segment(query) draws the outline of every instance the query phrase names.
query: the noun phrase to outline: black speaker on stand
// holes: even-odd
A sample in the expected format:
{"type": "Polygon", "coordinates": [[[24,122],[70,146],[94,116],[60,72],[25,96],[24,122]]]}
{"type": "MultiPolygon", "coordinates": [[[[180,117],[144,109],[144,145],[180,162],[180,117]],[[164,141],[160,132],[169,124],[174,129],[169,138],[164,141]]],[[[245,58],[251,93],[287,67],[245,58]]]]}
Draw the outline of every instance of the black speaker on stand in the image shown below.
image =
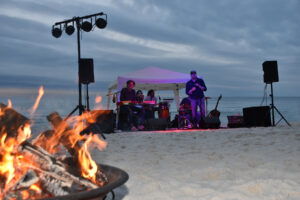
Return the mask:
{"type": "Polygon", "coordinates": [[[94,68],[93,59],[91,58],[81,58],[79,64],[79,82],[83,84],[95,83],[94,76],[94,68]]]}
{"type": "Polygon", "coordinates": [[[279,81],[278,72],[278,68],[277,61],[265,61],[263,64],[264,78],[264,82],[268,84],[269,83],[277,82],[279,81]]]}
{"type": "Polygon", "coordinates": [[[291,126],[289,123],[280,112],[276,107],[274,104],[273,86],[273,82],[279,82],[278,69],[277,61],[266,61],[261,65],[263,66],[264,76],[264,82],[271,85],[271,93],[270,95],[271,99],[271,103],[270,107],[272,111],[272,126],[274,126],[278,124],[282,119],[290,126],[291,126]],[[275,125],[274,108],[280,116],[281,116],[281,118],[275,125]]]}
{"type": "Polygon", "coordinates": [[[79,82],[85,85],[86,85],[86,110],[89,111],[90,111],[89,106],[89,102],[88,85],[89,83],[93,83],[95,82],[94,77],[94,68],[93,59],[89,58],[81,58],[79,64],[79,82]]]}
{"type": "Polygon", "coordinates": [[[94,77],[94,68],[93,59],[91,58],[80,58],[79,61],[79,69],[78,73],[80,89],[79,95],[80,103],[64,120],[67,120],[78,108],[80,111],[80,113],[81,115],[84,110],[90,111],[89,106],[89,100],[88,85],[89,83],[93,83],[95,82],[94,77]],[[85,109],[81,102],[81,84],[87,85],[86,86],[86,106],[85,109]]]}

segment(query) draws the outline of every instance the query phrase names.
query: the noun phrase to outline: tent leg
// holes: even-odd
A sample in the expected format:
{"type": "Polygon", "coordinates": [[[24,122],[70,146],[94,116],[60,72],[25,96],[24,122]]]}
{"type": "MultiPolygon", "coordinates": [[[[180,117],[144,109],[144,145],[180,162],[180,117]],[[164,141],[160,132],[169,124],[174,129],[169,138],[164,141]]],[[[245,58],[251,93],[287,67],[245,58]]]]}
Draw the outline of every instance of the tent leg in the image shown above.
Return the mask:
{"type": "Polygon", "coordinates": [[[108,90],[107,101],[107,109],[108,111],[110,107],[111,97],[112,90],[110,89],[108,90]]]}
{"type": "Polygon", "coordinates": [[[179,108],[180,102],[179,95],[179,91],[178,84],[175,90],[173,90],[174,94],[174,98],[176,103],[177,111],[179,108]]]}

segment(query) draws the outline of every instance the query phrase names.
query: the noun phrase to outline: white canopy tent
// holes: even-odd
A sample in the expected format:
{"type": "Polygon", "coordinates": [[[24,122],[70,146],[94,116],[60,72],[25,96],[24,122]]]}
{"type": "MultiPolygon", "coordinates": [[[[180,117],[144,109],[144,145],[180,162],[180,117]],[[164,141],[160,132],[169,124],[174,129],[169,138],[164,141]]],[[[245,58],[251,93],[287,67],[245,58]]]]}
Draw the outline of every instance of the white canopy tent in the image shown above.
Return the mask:
{"type": "MultiPolygon", "coordinates": [[[[191,79],[189,74],[172,71],[155,67],[148,67],[140,70],[135,71],[123,76],[119,76],[116,81],[111,84],[108,89],[108,94],[112,94],[114,90],[117,92],[121,90],[126,84],[127,80],[134,80],[136,84],[135,87],[136,90],[140,89],[141,90],[148,90],[152,89],[156,91],[159,90],[173,90],[175,102],[178,109],[180,101],[179,96],[179,90],[185,87],[186,82],[191,79]]],[[[111,95],[108,95],[107,107],[110,108],[111,95]]]]}

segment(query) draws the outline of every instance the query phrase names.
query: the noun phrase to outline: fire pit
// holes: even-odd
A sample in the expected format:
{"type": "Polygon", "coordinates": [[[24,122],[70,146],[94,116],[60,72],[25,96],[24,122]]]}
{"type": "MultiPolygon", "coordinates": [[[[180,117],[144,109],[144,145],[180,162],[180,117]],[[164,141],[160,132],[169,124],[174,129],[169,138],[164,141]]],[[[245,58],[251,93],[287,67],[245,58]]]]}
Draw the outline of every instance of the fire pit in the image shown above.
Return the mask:
{"type": "Polygon", "coordinates": [[[97,189],[89,190],[90,191],[81,192],[63,196],[58,196],[51,198],[45,198],[41,200],[64,200],[68,199],[77,200],[82,200],[95,199],[95,198],[99,199],[103,199],[109,192],[125,183],[128,179],[129,178],[128,174],[124,171],[118,168],[111,166],[99,164],[98,165],[102,170],[102,171],[107,177],[109,181],[108,183],[101,187],[97,189]]]}
{"type": "Polygon", "coordinates": [[[53,112],[46,117],[51,124],[53,129],[42,132],[32,140],[29,140],[31,133],[30,128],[31,124],[30,120],[15,111],[8,105],[0,104],[0,166],[0,199],[47,199],[51,200],[58,199],[71,199],[76,200],[97,199],[102,200],[106,198],[110,191],[114,197],[113,189],[125,183],[129,177],[126,172],[118,168],[106,165],[98,164],[93,160],[89,151],[91,147],[100,150],[106,147],[106,141],[101,140],[98,136],[91,131],[86,135],[79,134],[85,127],[82,121],[91,123],[97,116],[87,113],[84,114],[68,121],[63,120],[57,112],[53,112]]]}

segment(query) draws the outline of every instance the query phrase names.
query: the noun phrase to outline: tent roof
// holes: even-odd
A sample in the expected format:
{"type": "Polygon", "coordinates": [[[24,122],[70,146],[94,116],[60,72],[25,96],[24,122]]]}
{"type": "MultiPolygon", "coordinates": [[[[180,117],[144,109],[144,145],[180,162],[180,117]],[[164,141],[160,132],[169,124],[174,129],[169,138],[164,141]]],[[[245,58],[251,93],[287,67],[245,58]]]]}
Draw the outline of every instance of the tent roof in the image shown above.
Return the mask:
{"type": "Polygon", "coordinates": [[[117,80],[110,85],[109,89],[117,89],[119,90],[123,88],[128,79],[129,80],[134,80],[136,83],[135,89],[150,90],[148,89],[161,90],[166,90],[179,89],[185,87],[186,82],[191,79],[189,74],[188,74],[177,72],[159,68],[157,67],[146,67],[148,68],[141,69],[122,76],[119,76],[117,80]]]}

